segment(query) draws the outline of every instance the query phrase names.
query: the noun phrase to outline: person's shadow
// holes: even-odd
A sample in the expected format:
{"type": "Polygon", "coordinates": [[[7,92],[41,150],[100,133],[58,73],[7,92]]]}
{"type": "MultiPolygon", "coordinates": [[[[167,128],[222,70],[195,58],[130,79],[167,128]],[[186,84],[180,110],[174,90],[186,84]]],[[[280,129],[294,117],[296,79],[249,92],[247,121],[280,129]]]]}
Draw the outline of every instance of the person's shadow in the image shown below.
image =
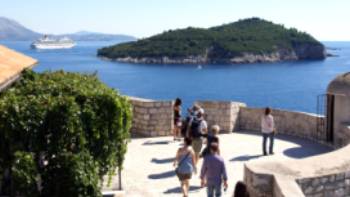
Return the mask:
{"type": "Polygon", "coordinates": [[[162,173],[155,174],[151,174],[147,177],[150,179],[160,179],[169,178],[175,176],[175,170],[171,170],[171,171],[164,172],[162,173]]]}
{"type": "Polygon", "coordinates": [[[153,163],[160,164],[170,163],[174,161],[176,159],[173,157],[169,158],[166,158],[162,159],[152,158],[151,162],[153,163]]]}
{"type": "Polygon", "coordinates": [[[166,145],[170,143],[172,141],[167,140],[161,141],[155,141],[149,140],[145,142],[144,141],[143,145],[166,145]]]}
{"type": "MultiPolygon", "coordinates": [[[[182,191],[181,187],[174,187],[176,188],[169,189],[162,193],[166,194],[181,193],[182,193],[182,191]]],[[[190,192],[197,191],[201,189],[201,187],[199,186],[190,186],[189,191],[190,192]]]]}
{"type": "Polygon", "coordinates": [[[235,157],[230,160],[231,162],[238,161],[248,161],[252,159],[256,159],[262,156],[263,155],[240,155],[242,156],[235,157]]]}

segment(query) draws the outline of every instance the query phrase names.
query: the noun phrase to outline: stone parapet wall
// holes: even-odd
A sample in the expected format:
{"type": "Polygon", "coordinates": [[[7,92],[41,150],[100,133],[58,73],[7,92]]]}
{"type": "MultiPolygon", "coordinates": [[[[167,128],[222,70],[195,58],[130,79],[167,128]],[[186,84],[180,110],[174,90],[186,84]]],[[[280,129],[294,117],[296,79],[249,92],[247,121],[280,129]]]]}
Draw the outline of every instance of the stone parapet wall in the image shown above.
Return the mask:
{"type": "Polygon", "coordinates": [[[219,125],[221,129],[221,132],[229,133],[236,129],[237,129],[238,121],[237,122],[240,108],[245,106],[245,104],[237,102],[225,101],[198,101],[195,103],[202,107],[205,111],[205,116],[204,114],[205,119],[207,122],[209,127],[215,124],[219,125]]]}
{"type": "Polygon", "coordinates": [[[298,160],[293,159],[276,161],[260,161],[250,162],[245,165],[244,178],[252,197],[261,197],[265,196],[282,197],[286,196],[301,197],[305,196],[308,197],[346,197],[350,195],[350,160],[347,156],[350,150],[350,144],[342,148],[332,152],[320,155],[298,160]]]}
{"type": "Polygon", "coordinates": [[[244,181],[247,186],[250,196],[257,197],[263,196],[266,197],[272,197],[273,193],[273,175],[269,174],[258,173],[254,172],[249,168],[245,166],[244,169],[244,181]]]}
{"type": "Polygon", "coordinates": [[[133,134],[149,137],[164,136],[171,135],[173,128],[173,121],[174,117],[173,112],[173,107],[174,101],[157,101],[151,100],[132,97],[128,97],[132,105],[133,116],[131,132],[133,134]]]}
{"type": "MultiPolygon", "coordinates": [[[[296,197],[305,197],[301,189],[297,183],[296,183],[295,179],[291,178],[290,172],[286,172],[285,176],[276,175],[272,173],[267,173],[262,170],[253,169],[255,168],[245,165],[244,170],[244,182],[246,183],[250,196],[255,197],[287,197],[291,196],[296,197]]],[[[276,164],[275,168],[283,168],[283,166],[277,166],[276,164]]]]}
{"type": "Polygon", "coordinates": [[[301,188],[303,192],[306,197],[322,196],[329,197],[327,196],[338,197],[349,196],[350,194],[350,171],[346,172],[343,172],[329,175],[307,178],[297,180],[297,182],[301,188]]]}
{"type": "MultiPolygon", "coordinates": [[[[317,132],[317,119],[324,119],[324,117],[320,117],[313,114],[301,112],[283,111],[285,110],[272,109],[272,115],[274,116],[276,131],[279,133],[295,136],[324,143],[326,140],[326,134],[321,132],[317,132]]],[[[257,108],[241,107],[239,115],[239,130],[246,131],[261,131],[261,118],[265,110],[261,108],[257,108]]]]}

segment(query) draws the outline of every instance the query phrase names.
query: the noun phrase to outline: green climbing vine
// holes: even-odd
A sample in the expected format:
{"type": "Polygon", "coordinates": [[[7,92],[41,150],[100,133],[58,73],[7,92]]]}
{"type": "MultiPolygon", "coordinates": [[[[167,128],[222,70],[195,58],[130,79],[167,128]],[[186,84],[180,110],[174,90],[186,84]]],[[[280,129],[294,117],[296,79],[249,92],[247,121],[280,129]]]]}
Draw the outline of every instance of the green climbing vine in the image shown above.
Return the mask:
{"type": "Polygon", "coordinates": [[[112,176],[117,168],[122,168],[131,126],[131,106],[127,99],[114,90],[101,83],[95,75],[68,73],[61,71],[43,73],[39,74],[28,70],[23,72],[22,78],[9,89],[0,95],[0,166],[1,192],[8,195],[33,196],[101,196],[101,181],[104,175],[112,176]]]}

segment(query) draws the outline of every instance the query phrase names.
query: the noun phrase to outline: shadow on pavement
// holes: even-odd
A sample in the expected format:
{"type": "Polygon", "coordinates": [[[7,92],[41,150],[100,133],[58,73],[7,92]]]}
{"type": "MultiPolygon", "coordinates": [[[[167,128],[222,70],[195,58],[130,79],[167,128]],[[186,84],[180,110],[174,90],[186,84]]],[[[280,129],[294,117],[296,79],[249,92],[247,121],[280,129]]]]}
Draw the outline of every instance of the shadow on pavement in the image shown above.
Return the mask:
{"type": "Polygon", "coordinates": [[[162,159],[152,158],[151,162],[153,163],[160,164],[169,163],[173,162],[175,158],[173,157],[169,158],[162,159]]]}
{"type": "MultiPolygon", "coordinates": [[[[289,157],[301,159],[302,158],[304,158],[321,154],[319,149],[317,150],[312,149],[311,146],[308,150],[306,147],[299,146],[301,147],[295,147],[287,149],[283,151],[283,154],[289,157]]],[[[323,153],[329,152],[327,148],[326,147],[324,151],[320,151],[323,153]]]]}
{"type": "MultiPolygon", "coordinates": [[[[295,144],[300,145],[297,147],[289,148],[283,151],[283,154],[288,157],[293,158],[299,159],[322,154],[333,151],[333,149],[329,147],[313,141],[302,138],[287,135],[283,134],[277,134],[275,138],[275,139],[294,143],[295,144]]],[[[241,134],[252,135],[261,136],[261,133],[257,132],[243,131],[239,131],[241,132],[235,132],[241,134]]],[[[274,148],[274,150],[278,150],[278,144],[275,143],[274,148]]]]}
{"type": "Polygon", "coordinates": [[[144,141],[143,145],[166,145],[170,143],[172,141],[167,140],[161,141],[154,141],[150,140],[145,142],[144,141]]]}
{"type": "Polygon", "coordinates": [[[264,155],[240,155],[242,156],[235,157],[230,160],[231,162],[236,161],[249,161],[249,160],[258,158],[264,155]]]}
{"type": "MultiPolygon", "coordinates": [[[[182,191],[180,187],[176,187],[176,188],[169,189],[164,192],[164,194],[178,193],[182,193],[182,191]]],[[[190,192],[198,190],[202,189],[201,188],[200,186],[190,186],[189,190],[190,192]]]]}
{"type": "Polygon", "coordinates": [[[147,177],[150,179],[160,179],[169,178],[175,176],[175,170],[170,170],[172,171],[169,171],[161,173],[156,174],[152,174],[147,177]]]}

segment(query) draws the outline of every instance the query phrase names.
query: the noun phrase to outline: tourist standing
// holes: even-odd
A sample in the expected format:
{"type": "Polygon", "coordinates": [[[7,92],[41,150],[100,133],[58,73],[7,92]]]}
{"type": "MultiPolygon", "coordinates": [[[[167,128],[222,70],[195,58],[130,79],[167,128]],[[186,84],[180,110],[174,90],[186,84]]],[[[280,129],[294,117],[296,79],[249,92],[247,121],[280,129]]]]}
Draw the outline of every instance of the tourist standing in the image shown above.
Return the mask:
{"type": "MultiPolygon", "coordinates": [[[[206,146],[202,152],[200,156],[203,157],[204,157],[208,154],[210,154],[210,145],[213,143],[217,143],[219,146],[219,140],[218,136],[217,136],[220,130],[220,129],[219,125],[213,125],[211,128],[210,132],[207,133],[209,134],[205,134],[202,136],[206,137],[206,146]]],[[[218,148],[218,153],[220,156],[220,148],[218,148]]]]}
{"type": "Polygon", "coordinates": [[[188,132],[187,136],[191,138],[192,140],[192,146],[195,153],[195,161],[197,165],[197,161],[198,162],[203,143],[202,138],[203,134],[206,134],[208,129],[207,128],[207,122],[203,119],[204,111],[201,107],[196,113],[196,114],[190,121],[188,132]]]}
{"type": "Polygon", "coordinates": [[[263,154],[266,155],[267,155],[266,147],[267,141],[268,138],[269,140],[269,154],[274,154],[273,150],[274,140],[275,128],[274,119],[272,115],[271,114],[271,110],[268,106],[265,110],[264,114],[261,119],[261,129],[263,137],[263,154]]]}
{"type": "Polygon", "coordinates": [[[174,163],[175,168],[177,169],[175,171],[180,181],[183,194],[184,197],[188,197],[189,185],[189,180],[191,179],[193,171],[196,171],[195,162],[195,157],[194,152],[191,146],[192,140],[189,138],[185,138],[184,141],[184,146],[178,149],[174,163]]]}
{"type": "Polygon", "coordinates": [[[187,111],[188,113],[185,119],[182,124],[181,134],[185,137],[189,137],[188,133],[190,125],[190,124],[192,120],[197,114],[197,113],[200,108],[196,103],[192,108],[188,108],[187,111]]]}
{"type": "Polygon", "coordinates": [[[179,138],[179,137],[181,130],[182,125],[181,112],[181,106],[182,102],[180,98],[176,98],[173,108],[174,114],[174,128],[173,132],[174,140],[175,141],[181,138],[179,138]]]}
{"type": "Polygon", "coordinates": [[[228,186],[227,181],[227,176],[225,164],[223,159],[218,153],[218,145],[217,143],[213,143],[210,145],[210,149],[211,153],[204,157],[204,160],[202,165],[200,177],[201,179],[201,185],[202,187],[206,186],[207,188],[207,196],[210,197],[219,197],[221,196],[222,184],[223,183],[225,190],[226,190],[228,186]]]}

